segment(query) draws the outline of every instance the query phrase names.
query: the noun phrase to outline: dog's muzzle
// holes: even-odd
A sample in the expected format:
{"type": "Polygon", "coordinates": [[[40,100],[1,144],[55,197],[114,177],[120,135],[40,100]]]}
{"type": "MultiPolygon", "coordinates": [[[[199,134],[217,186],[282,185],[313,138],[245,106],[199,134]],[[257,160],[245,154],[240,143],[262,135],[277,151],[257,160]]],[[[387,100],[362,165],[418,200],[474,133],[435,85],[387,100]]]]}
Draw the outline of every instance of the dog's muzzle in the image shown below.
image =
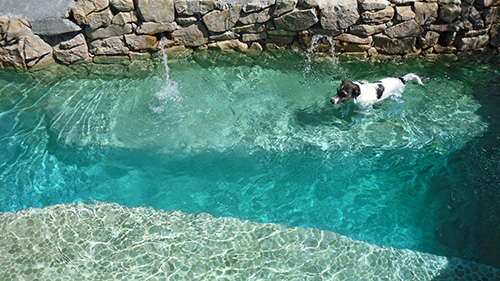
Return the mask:
{"type": "Polygon", "coordinates": [[[330,101],[331,101],[332,104],[336,105],[342,102],[341,101],[338,97],[332,97],[330,101]]]}

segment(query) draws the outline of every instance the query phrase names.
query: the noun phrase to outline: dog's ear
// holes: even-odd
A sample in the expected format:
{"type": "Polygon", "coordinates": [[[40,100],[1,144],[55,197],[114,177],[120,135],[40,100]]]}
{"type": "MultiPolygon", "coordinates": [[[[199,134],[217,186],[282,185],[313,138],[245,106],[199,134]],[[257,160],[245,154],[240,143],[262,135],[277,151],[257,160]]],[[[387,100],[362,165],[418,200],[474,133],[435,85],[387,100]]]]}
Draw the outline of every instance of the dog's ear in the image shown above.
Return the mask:
{"type": "Polygon", "coordinates": [[[361,93],[360,91],[360,87],[358,85],[354,84],[353,83],[354,87],[354,97],[358,97],[361,93]]]}
{"type": "Polygon", "coordinates": [[[342,80],[342,84],[345,84],[349,82],[348,80],[342,80]]]}

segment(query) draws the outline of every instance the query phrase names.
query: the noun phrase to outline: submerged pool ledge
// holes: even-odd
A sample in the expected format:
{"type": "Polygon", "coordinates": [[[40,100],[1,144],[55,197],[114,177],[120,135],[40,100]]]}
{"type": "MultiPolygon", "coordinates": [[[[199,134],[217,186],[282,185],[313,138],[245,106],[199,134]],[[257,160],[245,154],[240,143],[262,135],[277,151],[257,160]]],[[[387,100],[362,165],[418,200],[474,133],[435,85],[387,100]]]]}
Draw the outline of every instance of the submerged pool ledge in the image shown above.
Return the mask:
{"type": "Polygon", "coordinates": [[[500,280],[500,270],[480,264],[413,251],[380,246],[354,240],[336,233],[309,228],[293,228],[278,224],[265,224],[227,217],[216,218],[208,214],[186,214],[179,211],[160,211],[144,207],[130,208],[111,203],[95,202],[95,204],[74,203],[0,213],[0,265],[1,279],[44,280],[139,280],[212,280],[217,277],[221,280],[500,280]]]}

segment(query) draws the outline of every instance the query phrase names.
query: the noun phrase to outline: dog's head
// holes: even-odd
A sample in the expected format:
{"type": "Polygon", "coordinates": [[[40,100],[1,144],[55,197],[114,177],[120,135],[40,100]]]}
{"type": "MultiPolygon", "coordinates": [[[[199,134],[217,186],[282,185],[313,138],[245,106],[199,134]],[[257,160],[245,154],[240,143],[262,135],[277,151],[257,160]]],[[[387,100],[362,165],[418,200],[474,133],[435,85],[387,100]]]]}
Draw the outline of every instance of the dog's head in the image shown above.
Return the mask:
{"type": "Polygon", "coordinates": [[[342,84],[337,88],[337,95],[331,98],[331,100],[330,100],[332,104],[339,104],[351,99],[358,97],[361,94],[359,86],[353,83],[352,81],[342,80],[342,84]]]}

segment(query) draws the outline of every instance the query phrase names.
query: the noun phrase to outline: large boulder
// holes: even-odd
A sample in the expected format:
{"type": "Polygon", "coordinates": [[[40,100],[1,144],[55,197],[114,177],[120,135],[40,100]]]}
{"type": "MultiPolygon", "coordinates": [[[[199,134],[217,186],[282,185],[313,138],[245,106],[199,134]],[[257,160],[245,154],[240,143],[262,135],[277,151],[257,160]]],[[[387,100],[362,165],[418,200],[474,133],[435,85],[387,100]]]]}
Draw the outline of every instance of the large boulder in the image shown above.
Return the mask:
{"type": "Polygon", "coordinates": [[[182,45],[189,46],[200,46],[206,44],[208,41],[208,35],[207,31],[203,25],[199,23],[195,23],[172,32],[172,36],[174,40],[178,43],[182,45]]]}
{"type": "Polygon", "coordinates": [[[96,55],[123,55],[128,54],[130,50],[126,45],[123,39],[123,36],[114,36],[107,38],[101,39],[90,42],[90,52],[96,55]]]}
{"type": "Polygon", "coordinates": [[[142,35],[128,34],[126,35],[125,36],[125,41],[126,43],[132,50],[137,51],[152,50],[158,47],[158,41],[156,37],[155,36],[147,35],[142,35]]]}
{"type": "Polygon", "coordinates": [[[388,36],[392,38],[398,38],[413,37],[421,35],[423,33],[424,29],[413,20],[411,20],[393,26],[387,29],[384,33],[388,36]]]}
{"type": "Polygon", "coordinates": [[[49,18],[44,19],[34,20],[30,21],[32,32],[39,35],[55,35],[73,32],[81,31],[81,27],[77,25],[73,22],[67,19],[49,18]]]}
{"type": "Polygon", "coordinates": [[[74,5],[72,9],[72,13],[74,18],[80,26],[81,25],[86,25],[87,23],[87,16],[93,12],[98,11],[96,12],[101,11],[105,9],[109,6],[109,0],[77,0],[74,5]]]}
{"type": "Polygon", "coordinates": [[[87,44],[84,36],[80,33],[73,37],[68,37],[63,40],[53,48],[54,56],[58,61],[65,63],[71,63],[77,61],[86,59],[89,56],[87,44]]]}
{"type": "Polygon", "coordinates": [[[151,35],[159,33],[168,32],[172,32],[177,29],[177,25],[175,22],[171,23],[161,23],[149,22],[145,22],[140,25],[140,26],[136,27],[136,33],[139,34],[147,34],[151,35]]]}
{"type": "Polygon", "coordinates": [[[294,10],[298,2],[298,0],[276,0],[275,8],[273,14],[273,16],[277,17],[283,14],[294,10]]]}
{"type": "Polygon", "coordinates": [[[172,22],[175,20],[175,16],[174,1],[172,0],[135,0],[137,10],[141,19],[145,21],[162,22],[172,22]]]}
{"type": "Polygon", "coordinates": [[[26,67],[23,50],[24,46],[24,41],[19,39],[16,44],[5,46],[0,46],[0,66],[6,68],[10,68],[25,69],[26,67]]]}
{"type": "Polygon", "coordinates": [[[329,30],[333,30],[340,31],[346,29],[352,25],[356,23],[359,18],[358,5],[357,0],[339,0],[335,1],[325,0],[316,0],[319,8],[320,8],[320,21],[323,28],[329,30]]]}
{"type": "Polygon", "coordinates": [[[119,25],[111,24],[109,26],[95,30],[86,29],[86,33],[87,37],[91,40],[100,39],[132,33],[133,29],[132,24],[119,25]]]}
{"type": "Polygon", "coordinates": [[[494,47],[500,47],[500,23],[495,23],[497,24],[493,24],[490,30],[490,45],[494,47]]]}
{"type": "Polygon", "coordinates": [[[257,23],[264,23],[270,20],[271,18],[272,12],[271,8],[268,8],[261,11],[252,13],[245,13],[241,15],[239,21],[245,25],[257,23]]]}
{"type": "Polygon", "coordinates": [[[125,12],[134,10],[134,1],[132,0],[109,0],[110,2],[110,6],[119,11],[125,12]]]}
{"type": "Polygon", "coordinates": [[[409,37],[401,39],[391,38],[385,35],[378,34],[378,35],[373,36],[374,46],[379,53],[394,55],[406,54],[414,52],[414,48],[416,41],[416,37],[409,37]]]}
{"type": "Polygon", "coordinates": [[[448,5],[443,5],[439,10],[439,17],[442,21],[446,23],[450,23],[457,19],[461,12],[461,8],[457,5],[447,4],[448,5]]]}
{"type": "Polygon", "coordinates": [[[214,32],[224,32],[228,30],[234,26],[238,21],[240,17],[240,12],[242,7],[243,6],[239,4],[232,7],[228,9],[221,11],[216,10],[206,14],[203,18],[203,21],[207,27],[209,31],[214,32]]]}
{"type": "Polygon", "coordinates": [[[483,35],[472,37],[457,36],[456,40],[455,41],[455,45],[459,51],[474,50],[476,50],[483,47],[487,45],[489,40],[489,36],[490,35],[487,34],[483,35]]]}
{"type": "Polygon", "coordinates": [[[318,22],[318,20],[315,9],[296,9],[293,11],[285,14],[281,16],[274,19],[275,24],[277,29],[287,30],[292,31],[299,31],[307,29],[313,25],[318,22]]]}
{"type": "Polygon", "coordinates": [[[416,22],[420,25],[427,25],[433,23],[438,17],[438,4],[434,2],[435,3],[419,2],[415,2],[414,5],[415,14],[415,18],[416,22]]]}
{"type": "Polygon", "coordinates": [[[27,66],[31,67],[39,63],[40,60],[52,61],[52,47],[38,36],[34,35],[35,36],[30,36],[24,37],[24,56],[27,66]]]}
{"type": "Polygon", "coordinates": [[[209,12],[213,11],[216,7],[216,0],[176,0],[175,3],[175,9],[177,13],[182,16],[200,15],[204,15],[209,12]]]}
{"type": "Polygon", "coordinates": [[[387,24],[370,25],[372,24],[362,24],[360,25],[354,25],[349,28],[350,33],[363,36],[368,36],[379,33],[383,31],[387,28],[387,24]]]}
{"type": "Polygon", "coordinates": [[[367,11],[378,10],[382,10],[387,8],[390,4],[390,2],[386,0],[359,0],[360,5],[363,10],[369,10],[367,11]]]}
{"type": "Polygon", "coordinates": [[[393,18],[395,13],[393,8],[389,6],[382,10],[372,11],[366,11],[361,14],[361,17],[364,23],[373,24],[379,24],[389,22],[393,18]]]}

